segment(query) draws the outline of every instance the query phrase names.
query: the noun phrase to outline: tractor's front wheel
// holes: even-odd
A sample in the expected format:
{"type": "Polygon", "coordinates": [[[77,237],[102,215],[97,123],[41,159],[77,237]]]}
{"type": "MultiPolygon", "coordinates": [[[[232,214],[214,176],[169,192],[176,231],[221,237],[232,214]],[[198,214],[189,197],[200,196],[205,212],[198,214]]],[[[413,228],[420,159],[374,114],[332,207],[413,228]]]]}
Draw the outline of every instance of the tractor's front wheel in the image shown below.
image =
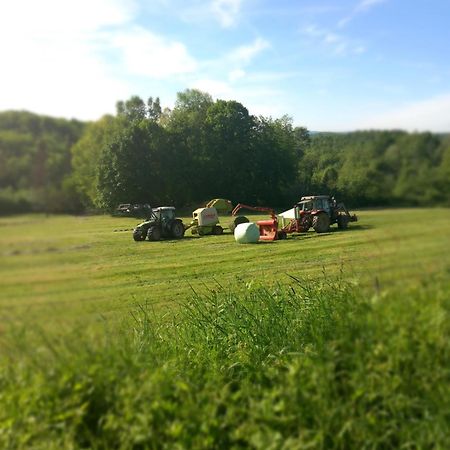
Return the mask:
{"type": "Polygon", "coordinates": [[[145,232],[144,232],[140,229],[135,229],[133,232],[133,237],[134,241],[138,242],[139,241],[144,241],[146,237],[145,232]]]}
{"type": "Polygon", "coordinates": [[[329,231],[330,221],[329,217],[326,213],[322,212],[316,214],[313,219],[312,225],[314,229],[317,233],[324,233],[329,231]]]}
{"type": "Polygon", "coordinates": [[[176,220],[172,225],[171,230],[172,236],[176,239],[180,239],[184,236],[185,230],[184,226],[182,222],[178,220],[176,220]]]}
{"type": "Polygon", "coordinates": [[[153,226],[149,228],[147,233],[147,237],[149,241],[159,241],[161,238],[161,231],[159,227],[157,226],[153,226]]]}
{"type": "Polygon", "coordinates": [[[342,230],[343,230],[347,229],[348,225],[349,219],[347,216],[343,215],[339,215],[337,219],[338,228],[342,230]]]}

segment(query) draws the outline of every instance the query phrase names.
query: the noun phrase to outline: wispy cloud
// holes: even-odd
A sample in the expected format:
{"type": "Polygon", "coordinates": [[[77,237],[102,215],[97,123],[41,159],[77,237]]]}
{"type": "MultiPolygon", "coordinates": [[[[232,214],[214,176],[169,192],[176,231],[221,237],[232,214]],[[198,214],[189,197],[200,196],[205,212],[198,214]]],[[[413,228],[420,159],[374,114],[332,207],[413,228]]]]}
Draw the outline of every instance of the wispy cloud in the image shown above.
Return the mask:
{"type": "Polygon", "coordinates": [[[243,45],[231,51],[229,55],[229,59],[235,63],[242,64],[247,64],[255,57],[260,53],[270,47],[269,42],[261,38],[256,38],[253,42],[249,44],[243,45]]]}
{"type": "Polygon", "coordinates": [[[211,10],[214,15],[221,25],[222,27],[227,28],[231,27],[235,25],[238,19],[241,7],[241,0],[213,0],[211,4],[211,10]]]}
{"type": "Polygon", "coordinates": [[[374,7],[383,3],[387,2],[387,0],[362,0],[354,7],[350,14],[343,18],[338,22],[338,27],[341,28],[345,27],[346,25],[354,19],[360,14],[367,12],[374,7]]]}
{"type": "Polygon", "coordinates": [[[337,56],[343,56],[351,54],[356,54],[356,55],[364,53],[366,50],[365,46],[360,43],[354,41],[339,33],[313,25],[309,25],[301,30],[302,35],[309,39],[314,46],[320,45],[321,46],[329,49],[331,53],[337,56]]]}
{"type": "Polygon", "coordinates": [[[384,3],[388,0],[363,0],[357,4],[355,8],[355,11],[366,11],[379,4],[384,3]]]}

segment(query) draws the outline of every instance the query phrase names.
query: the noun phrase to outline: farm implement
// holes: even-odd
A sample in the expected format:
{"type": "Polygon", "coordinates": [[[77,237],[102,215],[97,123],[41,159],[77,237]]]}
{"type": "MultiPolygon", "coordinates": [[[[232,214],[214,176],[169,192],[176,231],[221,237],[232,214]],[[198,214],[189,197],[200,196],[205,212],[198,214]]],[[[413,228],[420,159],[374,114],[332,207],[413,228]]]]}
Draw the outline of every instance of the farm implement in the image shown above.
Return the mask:
{"type": "MultiPolygon", "coordinates": [[[[339,229],[346,229],[349,222],[357,222],[357,215],[351,215],[343,203],[337,203],[333,197],[327,196],[308,196],[302,198],[294,207],[289,210],[285,211],[277,216],[272,208],[251,206],[243,204],[239,204],[233,209],[232,214],[234,216],[242,209],[269,213],[270,219],[257,221],[256,224],[259,228],[260,235],[259,240],[266,241],[271,241],[285,239],[289,233],[303,233],[312,228],[318,233],[323,233],[328,232],[331,224],[337,224],[339,229]],[[281,217],[281,224],[278,218],[281,217]]],[[[244,216],[237,216],[229,226],[232,231],[241,223],[249,222],[248,218],[244,216]]]]}
{"type": "Polygon", "coordinates": [[[213,199],[207,203],[204,207],[196,209],[192,214],[192,221],[185,229],[191,229],[191,234],[198,234],[199,236],[208,235],[219,235],[223,234],[223,228],[219,223],[219,214],[229,214],[232,209],[232,204],[230,200],[224,199],[213,199]]]}
{"type": "MultiPolygon", "coordinates": [[[[269,213],[270,219],[256,221],[256,224],[259,228],[259,240],[266,241],[272,241],[285,238],[286,236],[283,232],[278,230],[278,219],[273,209],[268,207],[251,206],[239,203],[232,211],[232,216],[236,216],[241,209],[245,209],[253,211],[269,213]]],[[[235,229],[239,224],[250,222],[248,218],[244,216],[237,216],[228,226],[233,233],[235,229]]]]}

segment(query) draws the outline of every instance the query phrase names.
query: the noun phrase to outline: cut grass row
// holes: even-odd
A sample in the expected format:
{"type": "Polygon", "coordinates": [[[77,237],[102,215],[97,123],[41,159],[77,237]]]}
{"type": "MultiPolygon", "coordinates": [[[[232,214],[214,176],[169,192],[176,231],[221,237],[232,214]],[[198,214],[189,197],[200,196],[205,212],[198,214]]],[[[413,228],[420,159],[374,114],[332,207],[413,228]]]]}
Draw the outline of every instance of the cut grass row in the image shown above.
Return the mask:
{"type": "Polygon", "coordinates": [[[106,217],[24,216],[0,219],[0,278],[1,282],[0,305],[2,316],[13,320],[24,317],[51,325],[52,321],[68,323],[73,320],[97,320],[99,315],[120,316],[136,303],[148,302],[167,307],[175,300],[185,298],[190,292],[216,279],[225,284],[234,283],[237,279],[275,281],[285,281],[289,273],[316,278],[324,272],[329,274],[338,273],[343,268],[348,277],[357,278],[364,286],[371,287],[374,283],[383,287],[415,283],[434,275],[449,273],[450,257],[447,250],[450,246],[450,210],[399,209],[361,212],[359,222],[350,227],[348,231],[318,235],[312,232],[292,237],[285,241],[244,246],[236,244],[231,235],[186,238],[180,241],[145,242],[137,243],[132,241],[130,232],[114,232],[118,230],[131,228],[138,222],[134,219],[106,217]]]}

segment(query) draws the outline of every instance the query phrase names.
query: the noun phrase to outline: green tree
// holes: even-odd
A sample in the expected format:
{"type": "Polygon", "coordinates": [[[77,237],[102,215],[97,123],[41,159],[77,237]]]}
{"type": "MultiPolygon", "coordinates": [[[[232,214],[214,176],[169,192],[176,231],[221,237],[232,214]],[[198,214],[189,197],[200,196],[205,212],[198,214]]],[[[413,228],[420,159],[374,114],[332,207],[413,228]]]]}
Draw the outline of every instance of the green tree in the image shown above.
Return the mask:
{"type": "Polygon", "coordinates": [[[206,117],[208,108],[214,104],[211,95],[193,89],[189,89],[177,94],[177,99],[174,109],[170,113],[166,111],[166,116],[160,121],[168,131],[172,145],[172,153],[174,165],[174,178],[180,186],[184,186],[178,197],[185,203],[194,203],[205,200],[209,197],[208,186],[211,181],[208,172],[209,150],[205,141],[206,129],[206,117]]]}
{"type": "Polygon", "coordinates": [[[71,176],[73,188],[80,194],[80,198],[84,205],[91,208],[96,203],[97,191],[99,161],[102,150],[105,147],[114,139],[115,134],[119,128],[119,124],[115,118],[111,116],[104,116],[104,117],[88,126],[85,132],[78,142],[72,148],[72,163],[73,171],[71,176]]]}
{"type": "Polygon", "coordinates": [[[208,180],[205,190],[211,196],[224,196],[235,200],[248,198],[251,194],[249,187],[249,171],[254,163],[254,155],[252,151],[252,134],[255,124],[254,118],[250,116],[247,109],[239,102],[219,100],[208,108],[205,123],[205,143],[207,151],[204,155],[206,164],[205,172],[208,180]]]}

